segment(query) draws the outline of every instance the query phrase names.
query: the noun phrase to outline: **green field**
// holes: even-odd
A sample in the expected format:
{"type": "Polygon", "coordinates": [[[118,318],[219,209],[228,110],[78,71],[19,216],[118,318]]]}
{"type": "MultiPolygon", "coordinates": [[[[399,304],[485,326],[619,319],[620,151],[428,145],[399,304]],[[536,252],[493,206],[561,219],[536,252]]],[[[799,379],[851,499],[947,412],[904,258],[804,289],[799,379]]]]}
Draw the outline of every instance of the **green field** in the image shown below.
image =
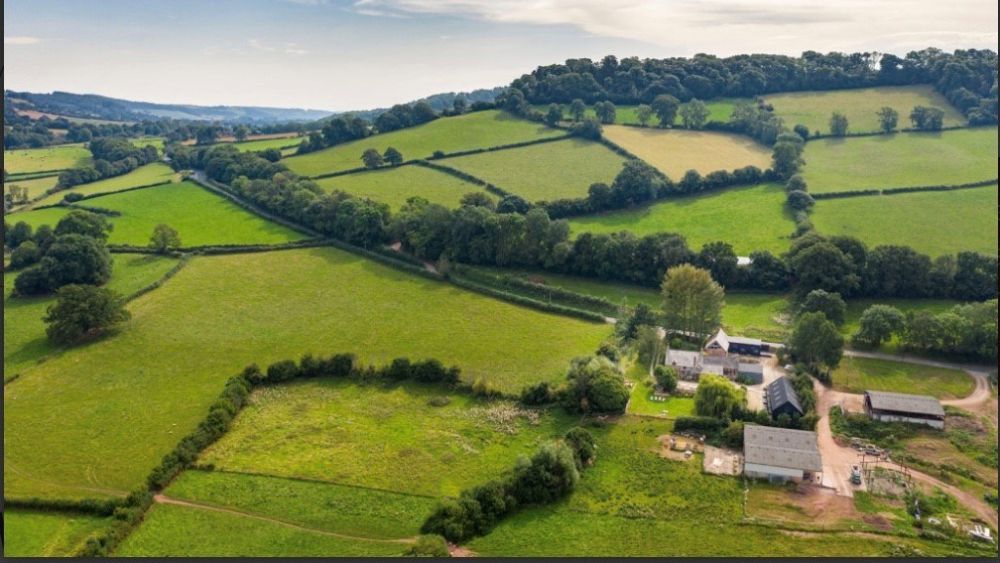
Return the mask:
{"type": "Polygon", "coordinates": [[[471,113],[456,117],[442,118],[420,126],[396,131],[346,143],[305,155],[291,157],[283,161],[291,170],[301,175],[309,176],[362,167],[361,155],[367,148],[374,148],[381,152],[391,146],[402,152],[405,159],[425,158],[430,156],[436,151],[452,152],[503,145],[543,138],[564,135],[563,131],[553,129],[500,112],[491,110],[471,113]]]}
{"type": "Polygon", "coordinates": [[[132,144],[138,147],[142,147],[148,145],[152,145],[162,152],[164,148],[165,142],[164,138],[155,136],[142,136],[140,137],[132,138],[128,139],[132,144]]]}
{"type": "MultiPolygon", "coordinates": [[[[257,216],[229,201],[191,182],[181,182],[151,188],[108,195],[86,200],[85,205],[117,211],[122,215],[107,217],[114,227],[108,238],[109,244],[147,246],[155,225],[162,223],[168,224],[179,232],[182,246],[188,247],[218,244],[277,244],[305,239],[305,235],[257,216]]],[[[69,212],[68,208],[59,207],[36,210],[12,215],[8,221],[22,220],[36,227],[42,224],[55,225],[62,216],[69,212]]]]}
{"type": "Polygon", "coordinates": [[[756,166],[762,170],[769,168],[771,164],[771,150],[748,137],[729,133],[673,129],[669,130],[620,126],[604,126],[604,136],[660,170],[673,180],[679,181],[687,171],[693,169],[703,174],[721,170],[729,171],[751,165],[756,166]]]}
{"type": "MultiPolygon", "coordinates": [[[[750,102],[750,99],[728,98],[719,98],[710,100],[703,100],[710,112],[708,121],[728,122],[735,106],[740,102],[750,102]]],[[[615,123],[640,125],[636,113],[637,105],[616,105],[616,116],[615,123]]],[[[543,114],[548,111],[549,104],[536,104],[532,107],[543,114]]],[[[584,117],[596,119],[596,115],[592,107],[588,107],[584,117]]],[[[569,104],[560,104],[563,110],[564,118],[569,119],[569,104]]],[[[657,125],[658,121],[655,115],[650,119],[649,126],[657,125]]],[[[678,116],[675,126],[679,126],[681,121],[678,116]]]]}
{"type": "Polygon", "coordinates": [[[28,198],[33,199],[42,196],[48,190],[54,187],[58,182],[58,175],[34,178],[22,180],[12,180],[4,183],[4,194],[9,193],[8,186],[16,185],[22,187],[27,188],[28,192],[28,198]]]}
{"type": "Polygon", "coordinates": [[[49,511],[43,512],[18,509],[8,509],[3,511],[3,528],[4,534],[3,557],[63,557],[72,555],[82,548],[88,537],[107,524],[109,519],[84,514],[53,512],[49,511]]]}
{"type": "Polygon", "coordinates": [[[495,199],[491,194],[480,187],[445,173],[420,166],[412,165],[362,172],[318,180],[317,183],[326,190],[335,189],[388,204],[393,211],[398,211],[409,198],[416,196],[423,197],[432,203],[436,203],[451,208],[458,208],[461,197],[470,192],[482,192],[495,199]]]}
{"type": "Polygon", "coordinates": [[[467,381],[484,378],[510,393],[538,380],[561,381],[572,357],[594,352],[611,328],[527,309],[457,289],[451,285],[411,275],[332,248],[308,249],[195,258],[165,285],[128,305],[133,316],[117,336],[66,352],[26,371],[5,389],[5,493],[14,496],[90,496],[123,493],[136,487],[171,448],[200,421],[228,378],[253,361],[261,365],[307,353],[356,352],[363,361],[382,364],[395,357],[432,358],[460,366],[467,381]]]}
{"type": "Polygon", "coordinates": [[[17,149],[4,151],[4,169],[10,174],[23,174],[35,172],[60,170],[83,166],[90,163],[91,153],[81,143],[71,145],[62,145],[33,149],[17,149]]]}
{"type": "Polygon", "coordinates": [[[690,247],[696,250],[706,243],[720,240],[732,244],[737,254],[746,255],[756,250],[768,250],[777,254],[786,250],[795,227],[784,206],[785,194],[781,185],[766,184],[757,186],[734,188],[665,200],[644,207],[569,219],[573,234],[585,232],[609,233],[627,230],[639,236],[661,232],[672,232],[685,236],[690,247]]]}
{"type": "Polygon", "coordinates": [[[58,203],[69,193],[78,193],[84,195],[89,195],[101,193],[110,193],[134,187],[169,181],[178,181],[181,176],[164,163],[152,163],[138,168],[126,174],[76,186],[50,195],[40,200],[36,205],[48,205],[58,203]]]}
{"type": "Polygon", "coordinates": [[[298,137],[285,137],[279,138],[258,139],[232,143],[234,147],[244,152],[251,151],[261,151],[272,148],[283,149],[291,146],[293,151],[302,142],[302,138],[298,137]]]}
{"type": "MultiPolygon", "coordinates": [[[[14,280],[19,272],[9,271],[4,273],[4,367],[5,381],[36,363],[40,359],[57,349],[46,338],[43,318],[48,307],[56,300],[52,297],[10,298],[14,280]]],[[[112,277],[106,287],[127,296],[152,283],[161,277],[176,264],[176,259],[162,256],[118,254],[114,258],[112,277]]]]}
{"type": "Polygon", "coordinates": [[[893,107],[899,114],[898,128],[912,127],[908,116],[915,105],[937,107],[945,112],[944,126],[965,125],[965,119],[947,100],[930,85],[867,88],[827,91],[790,92],[764,95],[764,101],[773,105],[775,113],[784,120],[786,126],[790,128],[797,124],[803,124],[813,132],[829,133],[829,120],[833,112],[839,112],[848,117],[849,132],[872,132],[880,130],[877,111],[884,106],[893,107]]]}
{"type": "Polygon", "coordinates": [[[862,393],[866,390],[895,392],[934,396],[941,399],[952,399],[966,397],[974,391],[975,383],[971,376],[960,370],[941,368],[886,360],[851,357],[845,357],[832,375],[834,389],[852,393],[862,393]]]}
{"type": "Polygon", "coordinates": [[[115,556],[128,557],[330,557],[338,556],[369,557],[388,557],[402,554],[407,545],[394,542],[351,539],[281,523],[242,515],[193,507],[158,504],[148,512],[140,528],[128,536],[115,552],[115,556]]]}
{"type": "Polygon", "coordinates": [[[921,192],[890,195],[841,198],[818,201],[810,218],[816,229],[824,235],[849,235],[859,238],[870,247],[881,245],[907,245],[919,252],[935,256],[969,250],[995,255],[998,251],[998,233],[996,215],[998,203],[998,189],[996,184],[992,186],[939,192],[921,192]]]}
{"type": "Polygon", "coordinates": [[[502,469],[512,466],[519,454],[530,455],[541,441],[562,435],[574,422],[560,411],[539,412],[537,423],[530,425],[526,416],[512,418],[508,427],[491,421],[493,414],[514,407],[514,403],[478,401],[464,395],[450,394],[440,388],[414,384],[390,388],[339,381],[325,381],[288,385],[256,391],[251,405],[241,413],[233,429],[202,455],[201,462],[226,470],[322,480],[347,485],[362,486],[398,492],[436,496],[456,496],[460,490],[498,476],[502,469]],[[450,401],[446,406],[434,406],[429,402],[436,397],[447,397],[450,401]]]}
{"type": "Polygon", "coordinates": [[[808,142],[803,155],[806,163],[802,170],[810,192],[821,193],[900,187],[939,185],[954,185],[998,178],[998,140],[996,128],[977,128],[938,132],[913,133],[847,138],[827,138],[808,142]]]}
{"type": "Polygon", "coordinates": [[[489,152],[443,160],[441,163],[471,174],[531,201],[586,197],[591,184],[599,182],[610,184],[621,169],[625,159],[599,143],[580,139],[569,139],[561,141],[506,150],[489,152]]]}

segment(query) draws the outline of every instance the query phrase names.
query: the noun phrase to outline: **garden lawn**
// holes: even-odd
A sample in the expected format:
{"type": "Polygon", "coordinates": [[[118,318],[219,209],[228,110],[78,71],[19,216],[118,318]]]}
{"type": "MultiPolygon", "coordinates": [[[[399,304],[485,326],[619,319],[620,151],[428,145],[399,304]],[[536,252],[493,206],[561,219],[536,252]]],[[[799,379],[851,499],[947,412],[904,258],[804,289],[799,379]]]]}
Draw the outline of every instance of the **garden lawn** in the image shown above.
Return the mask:
{"type": "Polygon", "coordinates": [[[599,182],[610,184],[621,169],[625,159],[599,143],[580,139],[569,139],[560,141],[505,150],[489,152],[443,160],[438,162],[466,172],[531,201],[583,198],[587,197],[590,185],[599,182]]]}
{"type": "Polygon", "coordinates": [[[885,106],[891,107],[899,113],[898,128],[912,127],[909,117],[911,110],[918,105],[939,108],[945,112],[944,126],[964,125],[967,121],[947,100],[930,85],[910,86],[898,86],[822,91],[790,92],[764,95],[764,101],[773,105],[775,114],[782,118],[789,129],[798,123],[807,126],[811,132],[830,133],[829,121],[833,112],[840,112],[848,118],[850,132],[873,132],[881,130],[876,111],[885,106]]]}
{"type": "Polygon", "coordinates": [[[61,145],[32,149],[17,149],[4,151],[4,168],[10,175],[49,171],[54,171],[84,166],[91,162],[91,153],[81,143],[71,145],[61,145]]]}
{"type": "Polygon", "coordinates": [[[998,233],[996,211],[998,204],[998,190],[996,184],[986,187],[937,192],[920,192],[879,196],[862,196],[818,201],[811,216],[815,228],[824,235],[849,235],[859,238],[870,247],[881,245],[905,245],[933,257],[967,250],[996,255],[998,251],[998,233]]]}
{"type": "Polygon", "coordinates": [[[378,539],[406,538],[418,535],[420,526],[438,502],[431,498],[335,484],[267,476],[231,473],[220,471],[203,471],[192,470],[183,472],[163,493],[169,497],[251,513],[305,526],[348,535],[378,539]]]}
{"type": "Polygon", "coordinates": [[[129,303],[132,318],[117,336],[66,352],[28,370],[5,388],[5,494],[16,496],[92,496],[127,492],[140,485],[159,460],[202,420],[226,380],[254,361],[261,366],[310,353],[353,352],[366,362],[383,364],[395,357],[437,358],[447,365],[458,365],[466,382],[481,378],[511,393],[532,382],[563,380],[571,357],[593,353],[611,330],[609,326],[540,312],[464,291],[445,283],[416,276],[331,248],[306,249],[195,258],[160,288],[129,303]]]}
{"type": "Polygon", "coordinates": [[[420,166],[411,165],[357,173],[318,180],[317,183],[326,190],[339,190],[388,204],[393,211],[398,211],[410,197],[423,197],[432,203],[436,203],[450,208],[458,208],[462,196],[470,192],[480,192],[495,200],[494,196],[480,187],[443,172],[420,166]]]}
{"type": "MultiPolygon", "coordinates": [[[[4,381],[8,380],[58,348],[50,344],[45,334],[45,324],[42,320],[48,307],[56,301],[53,296],[10,298],[14,281],[19,271],[7,271],[4,275],[4,381]]],[[[174,258],[151,255],[115,254],[111,280],[107,284],[108,288],[127,296],[158,280],[178,262],[174,258]]]]}
{"type": "Polygon", "coordinates": [[[513,403],[475,400],[464,394],[448,393],[443,387],[414,384],[386,388],[381,385],[365,385],[350,381],[313,381],[263,389],[254,393],[252,403],[240,414],[232,430],[203,454],[200,461],[224,470],[313,479],[403,493],[436,496],[455,496],[465,488],[499,477],[504,470],[513,466],[518,455],[530,455],[542,441],[561,436],[575,421],[559,409],[540,412],[537,424],[530,424],[526,416],[513,417],[509,423],[491,423],[491,415],[514,407],[513,403]],[[434,406],[430,400],[443,397],[450,401],[445,406],[434,406]]]}
{"type": "Polygon", "coordinates": [[[193,507],[157,504],[147,514],[139,528],[131,533],[118,548],[114,555],[124,557],[335,557],[386,557],[400,555],[408,546],[396,542],[345,538],[249,516],[193,507]]]}
{"type": "Polygon", "coordinates": [[[9,187],[15,185],[22,187],[27,188],[28,192],[28,198],[33,199],[42,196],[48,190],[54,187],[58,182],[58,175],[32,178],[21,180],[11,180],[4,183],[4,194],[9,193],[9,187]]]}
{"type": "Polygon", "coordinates": [[[569,219],[573,234],[585,232],[606,233],[630,231],[639,236],[663,232],[677,233],[685,237],[690,247],[697,249],[709,242],[722,241],[731,244],[739,255],[747,255],[756,250],[768,250],[777,255],[787,249],[795,226],[784,206],[785,194],[781,186],[774,184],[735,188],[663,200],[643,207],[569,219]]]}
{"type": "Polygon", "coordinates": [[[863,137],[830,138],[808,141],[803,156],[806,163],[802,170],[810,192],[820,193],[901,187],[962,184],[998,178],[998,146],[997,127],[936,132],[913,132],[863,137]]]}
{"type": "Polygon", "coordinates": [[[751,165],[756,166],[762,170],[769,168],[771,164],[771,152],[769,148],[746,136],[727,133],[678,129],[641,128],[609,125],[604,127],[604,136],[659,169],[674,181],[679,181],[688,170],[696,170],[703,175],[720,170],[729,171],[751,165]]]}
{"type": "Polygon", "coordinates": [[[87,196],[95,194],[116,192],[130,188],[170,181],[178,181],[181,176],[164,163],[151,163],[138,168],[126,174],[72,187],[52,194],[40,200],[36,205],[50,205],[60,202],[67,194],[76,193],[87,196]]]}
{"type": "Polygon", "coordinates": [[[453,152],[472,149],[484,148],[564,135],[564,131],[554,129],[498,111],[489,110],[471,113],[455,117],[440,118],[421,126],[403,129],[346,143],[304,155],[291,157],[282,162],[299,175],[310,176],[362,167],[361,155],[366,149],[375,148],[381,153],[391,146],[400,151],[406,160],[429,157],[436,151],[453,152]]]}
{"type": "MultiPolygon", "coordinates": [[[[162,223],[177,229],[183,247],[229,244],[278,244],[306,239],[307,236],[253,214],[232,202],[193,183],[187,181],[117,194],[112,194],[86,200],[82,205],[118,211],[122,215],[107,217],[114,227],[108,238],[108,244],[147,246],[155,226],[162,223]]],[[[49,208],[17,214],[16,217],[36,227],[42,224],[55,225],[62,216],[69,212],[69,208],[49,208]]]]}
{"type": "Polygon", "coordinates": [[[74,555],[85,543],[88,537],[109,523],[109,519],[85,514],[15,509],[8,509],[3,511],[3,557],[62,557],[74,555]]]}
{"type": "Polygon", "coordinates": [[[974,391],[975,383],[972,377],[960,370],[934,367],[886,360],[851,357],[844,357],[832,376],[834,389],[851,393],[863,393],[868,390],[906,393],[920,395],[929,395],[942,399],[952,399],[966,397],[974,391]]]}
{"type": "Polygon", "coordinates": [[[670,396],[662,400],[656,400],[652,397],[654,380],[649,374],[649,365],[641,363],[636,358],[636,362],[627,370],[626,377],[633,382],[627,409],[628,414],[674,419],[680,416],[688,416],[694,413],[694,401],[693,397],[670,396]]]}

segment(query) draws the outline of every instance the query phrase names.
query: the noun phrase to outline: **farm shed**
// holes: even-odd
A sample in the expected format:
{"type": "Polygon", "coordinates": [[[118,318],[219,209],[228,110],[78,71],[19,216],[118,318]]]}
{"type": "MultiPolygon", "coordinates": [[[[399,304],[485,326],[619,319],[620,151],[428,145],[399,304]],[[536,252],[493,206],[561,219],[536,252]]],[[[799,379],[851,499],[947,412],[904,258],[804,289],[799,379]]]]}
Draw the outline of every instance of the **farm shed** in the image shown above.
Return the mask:
{"type": "Polygon", "coordinates": [[[733,354],[742,355],[759,356],[765,349],[761,340],[757,339],[732,336],[727,335],[723,329],[719,329],[717,333],[713,336],[705,346],[705,353],[711,355],[724,355],[733,354]]]}
{"type": "Polygon", "coordinates": [[[763,365],[759,363],[749,362],[739,362],[738,367],[738,376],[741,377],[755,385],[763,383],[763,365]]]}
{"type": "Polygon", "coordinates": [[[822,461],[815,432],[747,424],[744,428],[744,473],[747,477],[767,479],[772,482],[799,481],[805,479],[811,479],[813,475],[822,471],[822,461]]]}
{"type": "Polygon", "coordinates": [[[730,379],[735,379],[738,373],[739,361],[737,357],[730,357],[706,355],[703,358],[703,365],[702,372],[724,376],[730,379]]]}
{"type": "Polygon", "coordinates": [[[935,397],[890,392],[872,391],[866,391],[864,400],[865,410],[871,419],[886,422],[904,422],[928,425],[934,428],[943,429],[945,413],[939,401],[935,397]]]}
{"type": "Polygon", "coordinates": [[[781,376],[769,384],[765,389],[764,398],[766,408],[773,419],[778,417],[783,414],[790,416],[796,415],[802,416],[804,412],[796,392],[789,379],[785,376],[781,376]]]}

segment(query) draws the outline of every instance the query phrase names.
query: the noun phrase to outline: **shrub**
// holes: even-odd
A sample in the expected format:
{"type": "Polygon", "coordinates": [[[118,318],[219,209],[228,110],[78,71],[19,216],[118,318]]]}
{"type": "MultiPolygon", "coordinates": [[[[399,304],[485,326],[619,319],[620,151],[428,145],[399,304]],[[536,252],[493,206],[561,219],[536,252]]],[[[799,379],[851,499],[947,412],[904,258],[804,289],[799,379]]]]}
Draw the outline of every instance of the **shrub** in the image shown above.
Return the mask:
{"type": "Polygon", "coordinates": [[[573,452],[578,469],[582,469],[594,462],[596,454],[596,442],[592,434],[582,427],[578,426],[570,429],[565,435],[564,439],[573,452]]]}
{"type": "Polygon", "coordinates": [[[678,375],[674,368],[660,365],[654,369],[654,376],[659,387],[666,392],[672,393],[677,389],[678,375]]]}
{"type": "Polygon", "coordinates": [[[683,416],[675,418],[674,427],[674,431],[695,431],[702,432],[706,434],[716,434],[722,429],[724,425],[722,421],[715,418],[704,416],[683,416]]]}
{"type": "Polygon", "coordinates": [[[296,378],[301,374],[299,368],[293,360],[283,360],[272,364],[267,368],[266,383],[274,383],[286,381],[296,378]]]}
{"type": "Polygon", "coordinates": [[[536,384],[524,387],[520,393],[519,398],[520,402],[526,405],[542,405],[551,403],[556,399],[556,395],[555,391],[548,382],[543,381],[536,384]]]}
{"type": "Polygon", "coordinates": [[[441,558],[450,556],[446,541],[442,536],[434,534],[429,534],[418,537],[416,542],[409,547],[404,551],[403,556],[412,557],[434,557],[441,558]]]}
{"type": "Polygon", "coordinates": [[[20,269],[36,263],[41,259],[41,253],[37,244],[31,240],[27,240],[16,247],[11,253],[9,267],[12,269],[20,269]]]}
{"type": "Polygon", "coordinates": [[[502,393],[499,389],[489,382],[481,378],[477,378],[474,382],[471,389],[472,394],[477,397],[491,399],[501,397],[502,393]]]}

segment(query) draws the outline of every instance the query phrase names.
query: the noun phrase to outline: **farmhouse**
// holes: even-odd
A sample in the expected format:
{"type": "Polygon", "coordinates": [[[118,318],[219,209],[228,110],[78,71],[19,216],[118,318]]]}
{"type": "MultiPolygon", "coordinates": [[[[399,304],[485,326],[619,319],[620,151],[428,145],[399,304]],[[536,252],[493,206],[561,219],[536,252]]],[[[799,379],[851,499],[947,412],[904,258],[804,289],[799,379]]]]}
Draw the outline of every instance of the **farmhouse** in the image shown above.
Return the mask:
{"type": "Polygon", "coordinates": [[[694,351],[677,350],[669,349],[667,352],[666,365],[673,367],[677,371],[679,378],[687,380],[697,380],[702,370],[702,356],[700,352],[694,351]]]}
{"type": "Polygon", "coordinates": [[[804,479],[811,479],[813,475],[822,471],[822,461],[815,432],[747,424],[744,428],[744,473],[747,477],[767,479],[772,482],[800,481],[804,479]]]}
{"type": "Polygon", "coordinates": [[[788,377],[782,376],[766,386],[764,396],[765,405],[773,420],[781,415],[785,414],[791,417],[795,415],[802,416],[804,412],[797,395],[788,377]]]}
{"type": "Polygon", "coordinates": [[[762,351],[766,351],[761,340],[727,335],[724,330],[720,328],[716,334],[711,338],[705,346],[705,351],[707,355],[712,355],[723,356],[731,354],[742,355],[759,356],[762,351]]]}
{"type": "Polygon", "coordinates": [[[923,424],[940,429],[944,427],[945,412],[939,401],[933,397],[890,392],[872,391],[866,391],[864,400],[865,410],[871,419],[886,422],[902,422],[923,424]]]}

